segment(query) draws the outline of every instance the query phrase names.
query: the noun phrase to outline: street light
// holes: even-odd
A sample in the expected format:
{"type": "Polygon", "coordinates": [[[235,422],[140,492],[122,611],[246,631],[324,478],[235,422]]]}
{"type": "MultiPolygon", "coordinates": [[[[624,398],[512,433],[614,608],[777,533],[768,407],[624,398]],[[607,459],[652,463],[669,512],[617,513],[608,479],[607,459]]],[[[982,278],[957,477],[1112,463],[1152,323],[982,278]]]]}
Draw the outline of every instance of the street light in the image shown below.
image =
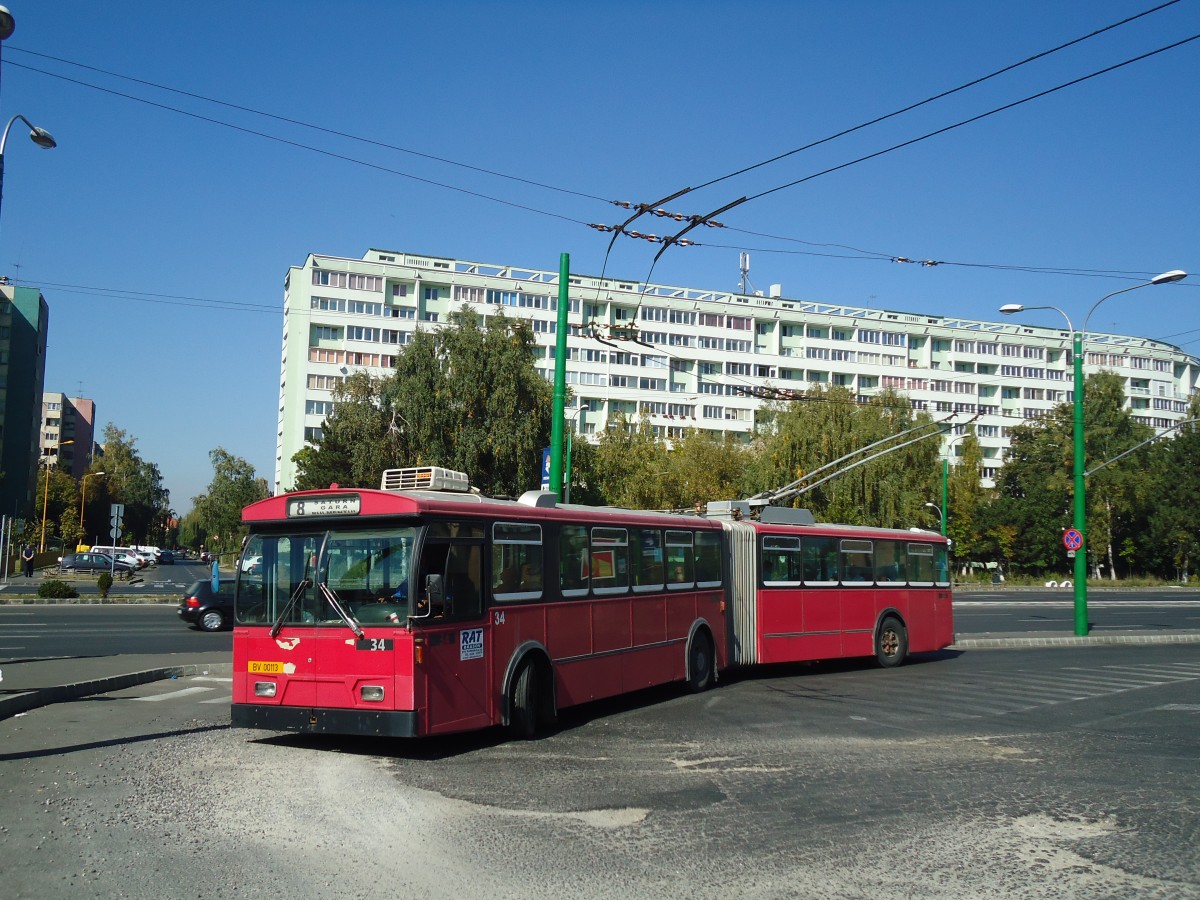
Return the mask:
{"type": "Polygon", "coordinates": [[[942,507],[932,502],[926,502],[923,506],[931,508],[938,512],[938,515],[941,522],[941,532],[944,537],[946,534],[946,517],[942,507]]]}
{"type": "Polygon", "coordinates": [[[570,503],[570,487],[572,460],[572,441],[577,419],[581,424],[584,420],[583,415],[586,407],[580,404],[575,411],[573,416],[569,417],[570,425],[566,435],[566,448],[563,483],[563,503],[570,503]]]}
{"type": "MultiPolygon", "coordinates": [[[[51,471],[53,464],[49,466],[42,466],[45,470],[44,475],[45,483],[44,490],[42,523],[39,549],[39,553],[44,552],[45,546],[45,537],[47,513],[48,501],[48,490],[51,471]]],[[[59,447],[74,443],[73,439],[58,443],[57,447],[59,447]]]]}
{"type": "Polygon", "coordinates": [[[1092,306],[1084,320],[1082,330],[1076,331],[1068,315],[1056,306],[1037,306],[1027,307],[1020,304],[1006,304],[999,309],[1001,313],[1007,315],[1028,310],[1053,309],[1063,316],[1073,336],[1073,434],[1074,528],[1081,537],[1080,547],[1075,551],[1074,572],[1074,630],[1076,636],[1086,636],[1088,632],[1087,599],[1087,559],[1085,475],[1083,341],[1091,315],[1102,303],[1113,296],[1148,286],[1177,282],[1187,277],[1187,273],[1181,270],[1171,270],[1142,283],[1111,292],[1102,297],[1092,306]]]}
{"type": "Polygon", "coordinates": [[[949,506],[948,488],[949,460],[951,449],[954,443],[966,437],[970,432],[964,431],[963,433],[952,437],[947,441],[943,461],[942,484],[942,504],[940,508],[941,520],[941,534],[947,537],[947,521],[949,506]]]}
{"type": "MultiPolygon", "coordinates": [[[[44,149],[52,149],[57,146],[56,142],[49,132],[42,128],[34,125],[23,116],[18,114],[12,117],[7,124],[0,139],[0,201],[2,201],[3,190],[4,152],[10,129],[18,119],[30,128],[30,139],[44,149]]],[[[0,16],[0,25],[4,22],[0,16]]]]}
{"type": "Polygon", "coordinates": [[[91,473],[85,473],[81,481],[81,502],[80,525],[80,533],[83,534],[84,518],[84,512],[86,496],[86,480],[88,477],[101,476],[107,474],[103,471],[91,473]]]}

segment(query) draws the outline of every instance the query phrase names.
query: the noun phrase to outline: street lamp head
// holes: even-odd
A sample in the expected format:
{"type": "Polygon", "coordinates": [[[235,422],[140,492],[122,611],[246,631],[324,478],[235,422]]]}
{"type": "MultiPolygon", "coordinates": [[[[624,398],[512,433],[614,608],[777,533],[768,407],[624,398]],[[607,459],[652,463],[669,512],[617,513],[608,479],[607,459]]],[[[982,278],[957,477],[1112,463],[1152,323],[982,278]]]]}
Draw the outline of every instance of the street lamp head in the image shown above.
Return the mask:
{"type": "Polygon", "coordinates": [[[30,137],[33,142],[43,149],[52,149],[57,146],[56,141],[49,132],[42,128],[37,126],[33,126],[30,133],[30,137]]]}
{"type": "Polygon", "coordinates": [[[1005,315],[1010,315],[1024,311],[1025,308],[1022,304],[1004,304],[999,310],[999,312],[1005,315]]]}
{"type": "Polygon", "coordinates": [[[5,6],[0,6],[0,41],[8,39],[15,32],[15,21],[9,10],[5,6]]]}
{"type": "Polygon", "coordinates": [[[1154,277],[1150,280],[1150,284],[1156,285],[1177,282],[1187,278],[1187,273],[1182,270],[1172,270],[1154,277]]]}

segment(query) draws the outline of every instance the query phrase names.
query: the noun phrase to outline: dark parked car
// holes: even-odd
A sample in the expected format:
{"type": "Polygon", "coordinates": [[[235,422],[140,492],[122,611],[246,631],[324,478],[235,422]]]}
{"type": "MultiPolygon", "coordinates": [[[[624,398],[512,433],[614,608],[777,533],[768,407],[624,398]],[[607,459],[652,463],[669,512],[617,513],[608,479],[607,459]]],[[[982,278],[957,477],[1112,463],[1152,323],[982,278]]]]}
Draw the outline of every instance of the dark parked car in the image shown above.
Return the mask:
{"type": "Polygon", "coordinates": [[[114,571],[118,573],[128,573],[133,571],[133,566],[121,559],[115,561],[108,555],[91,552],[78,552],[65,555],[60,560],[59,567],[61,571],[86,572],[114,571]]]}
{"type": "Polygon", "coordinates": [[[159,565],[173,565],[175,562],[175,557],[171,550],[162,550],[157,561],[159,565]]]}
{"type": "Polygon", "coordinates": [[[219,579],[219,592],[213,593],[211,579],[204,579],[195,582],[189,587],[177,610],[180,617],[183,621],[209,632],[230,628],[233,621],[233,603],[234,579],[219,579]]]}

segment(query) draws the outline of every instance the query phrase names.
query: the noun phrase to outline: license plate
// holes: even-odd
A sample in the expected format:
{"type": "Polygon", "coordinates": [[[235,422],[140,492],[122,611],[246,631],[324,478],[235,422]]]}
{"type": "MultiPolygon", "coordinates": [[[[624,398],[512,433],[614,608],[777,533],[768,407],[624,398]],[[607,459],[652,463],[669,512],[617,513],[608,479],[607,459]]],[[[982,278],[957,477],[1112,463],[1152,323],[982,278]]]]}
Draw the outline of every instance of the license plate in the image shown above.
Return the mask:
{"type": "Polygon", "coordinates": [[[248,672],[256,674],[282,674],[284,667],[284,663],[277,661],[248,661],[248,672]]]}

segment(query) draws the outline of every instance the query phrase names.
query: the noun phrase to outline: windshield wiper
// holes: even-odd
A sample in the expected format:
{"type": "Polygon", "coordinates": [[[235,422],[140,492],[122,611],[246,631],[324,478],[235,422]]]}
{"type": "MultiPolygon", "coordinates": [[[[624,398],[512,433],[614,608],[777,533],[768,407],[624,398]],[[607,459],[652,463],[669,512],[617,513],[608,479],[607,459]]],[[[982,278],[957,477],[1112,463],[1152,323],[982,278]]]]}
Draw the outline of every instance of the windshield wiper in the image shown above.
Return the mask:
{"type": "Polygon", "coordinates": [[[326,583],[322,582],[317,585],[320,590],[326,599],[333,607],[345,623],[356,635],[360,639],[365,638],[365,635],[356,619],[347,612],[343,607],[340,601],[332,590],[328,587],[326,583]]]}
{"type": "Polygon", "coordinates": [[[295,589],[276,620],[270,632],[272,638],[276,638],[280,630],[287,617],[299,599],[307,588],[311,586],[312,582],[306,578],[302,578],[295,589]]]}

